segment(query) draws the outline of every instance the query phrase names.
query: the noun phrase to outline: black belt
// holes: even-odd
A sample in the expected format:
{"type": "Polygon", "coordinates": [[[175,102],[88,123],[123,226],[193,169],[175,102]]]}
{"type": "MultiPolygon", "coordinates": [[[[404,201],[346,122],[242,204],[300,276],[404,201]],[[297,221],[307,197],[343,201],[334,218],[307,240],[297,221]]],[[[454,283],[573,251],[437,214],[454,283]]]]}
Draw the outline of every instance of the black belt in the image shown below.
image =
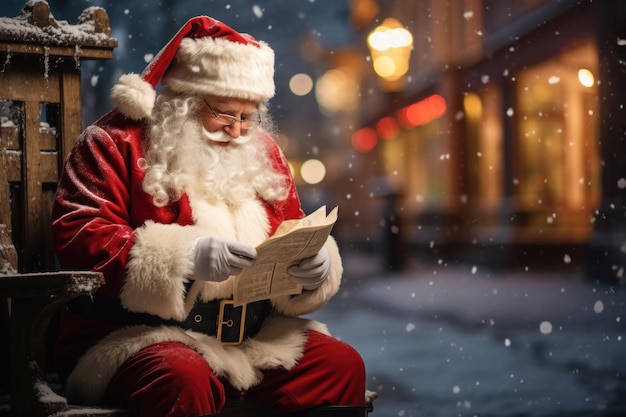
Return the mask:
{"type": "Polygon", "coordinates": [[[196,303],[185,321],[167,320],[151,314],[132,312],[122,307],[120,300],[98,294],[91,296],[80,296],[71,301],[68,305],[70,311],[91,319],[124,325],[147,325],[152,326],[171,325],[217,337],[224,345],[239,345],[247,338],[252,337],[257,334],[265,318],[271,310],[270,302],[266,300],[235,306],[233,300],[222,300],[205,303],[196,303]]]}

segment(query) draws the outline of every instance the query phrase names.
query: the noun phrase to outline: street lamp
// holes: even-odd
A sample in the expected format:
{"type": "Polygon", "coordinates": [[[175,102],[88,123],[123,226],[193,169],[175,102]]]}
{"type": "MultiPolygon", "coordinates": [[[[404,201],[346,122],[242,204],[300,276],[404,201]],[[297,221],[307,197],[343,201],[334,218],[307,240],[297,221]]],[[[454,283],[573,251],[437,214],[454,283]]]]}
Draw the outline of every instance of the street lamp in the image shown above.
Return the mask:
{"type": "Polygon", "coordinates": [[[374,70],[379,77],[381,87],[387,91],[399,91],[404,87],[405,81],[405,77],[409,68],[409,60],[413,42],[413,38],[410,32],[404,28],[400,22],[393,18],[387,18],[368,35],[367,41],[371,56],[374,70]]]}

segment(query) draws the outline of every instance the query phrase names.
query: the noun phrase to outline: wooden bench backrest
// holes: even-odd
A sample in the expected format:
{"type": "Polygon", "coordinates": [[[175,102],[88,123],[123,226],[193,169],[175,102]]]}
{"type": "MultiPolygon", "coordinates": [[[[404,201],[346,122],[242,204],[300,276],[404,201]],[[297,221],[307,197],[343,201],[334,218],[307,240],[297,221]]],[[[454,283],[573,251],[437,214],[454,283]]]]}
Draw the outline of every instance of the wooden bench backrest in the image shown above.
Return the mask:
{"type": "Polygon", "coordinates": [[[0,179],[3,189],[0,198],[0,222],[7,225],[18,252],[20,272],[30,272],[51,271],[56,269],[49,233],[50,212],[56,186],[65,156],[82,129],[80,105],[79,74],[75,72],[71,77],[64,71],[49,68],[51,81],[41,77],[41,68],[36,68],[23,56],[18,55],[11,58],[11,70],[0,75],[0,100],[5,109],[14,115],[13,120],[5,118],[0,130],[0,149],[2,164],[0,179]]]}

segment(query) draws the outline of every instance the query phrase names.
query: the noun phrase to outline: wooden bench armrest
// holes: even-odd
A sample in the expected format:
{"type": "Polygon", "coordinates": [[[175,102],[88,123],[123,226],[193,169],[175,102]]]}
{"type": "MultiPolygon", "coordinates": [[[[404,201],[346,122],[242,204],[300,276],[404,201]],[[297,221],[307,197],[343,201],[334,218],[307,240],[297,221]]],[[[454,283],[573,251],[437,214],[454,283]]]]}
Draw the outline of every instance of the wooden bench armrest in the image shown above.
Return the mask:
{"type": "Polygon", "coordinates": [[[58,296],[88,294],[92,294],[105,282],[102,273],[86,271],[61,271],[59,272],[27,273],[21,274],[0,274],[0,297],[5,298],[34,297],[32,296],[58,296]]]}
{"type": "Polygon", "coordinates": [[[81,294],[93,294],[105,282],[102,273],[79,271],[62,271],[56,272],[14,274],[0,274],[0,298],[10,299],[9,350],[11,359],[10,374],[11,407],[14,415],[45,416],[69,409],[65,398],[54,393],[48,385],[41,366],[46,356],[46,331],[56,312],[70,300],[81,294]]]}

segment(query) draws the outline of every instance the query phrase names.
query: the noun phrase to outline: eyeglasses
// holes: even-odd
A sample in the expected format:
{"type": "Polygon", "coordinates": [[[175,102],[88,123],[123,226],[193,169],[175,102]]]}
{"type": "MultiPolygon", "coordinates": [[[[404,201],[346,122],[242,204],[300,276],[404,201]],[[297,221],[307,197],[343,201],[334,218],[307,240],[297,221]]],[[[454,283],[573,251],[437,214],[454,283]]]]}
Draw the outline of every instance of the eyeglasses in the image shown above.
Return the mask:
{"type": "Polygon", "coordinates": [[[216,122],[222,125],[227,126],[232,126],[234,123],[239,122],[242,129],[247,130],[255,128],[259,126],[261,122],[260,115],[256,114],[249,116],[242,117],[241,119],[231,115],[221,113],[217,113],[207,101],[203,97],[203,101],[212,113],[216,122]]]}

